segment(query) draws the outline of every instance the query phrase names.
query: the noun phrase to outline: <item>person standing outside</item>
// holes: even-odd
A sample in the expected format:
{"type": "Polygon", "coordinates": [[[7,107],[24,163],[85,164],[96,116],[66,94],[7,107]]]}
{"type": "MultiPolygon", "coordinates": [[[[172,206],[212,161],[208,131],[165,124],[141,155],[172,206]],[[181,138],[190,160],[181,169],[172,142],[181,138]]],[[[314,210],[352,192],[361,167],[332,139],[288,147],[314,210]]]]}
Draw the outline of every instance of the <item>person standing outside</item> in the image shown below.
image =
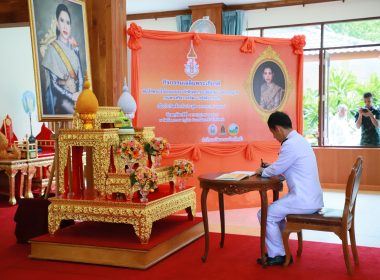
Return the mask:
{"type": "MultiPolygon", "coordinates": [[[[315,155],[308,141],[302,136],[292,129],[292,124],[288,115],[282,112],[276,111],[270,115],[267,123],[270,131],[275,139],[281,143],[281,147],[277,161],[272,164],[264,162],[264,167],[260,168],[255,172],[263,177],[270,177],[284,174],[289,190],[283,197],[269,205],[268,209],[265,241],[268,253],[267,261],[267,265],[281,265],[285,262],[286,256],[282,236],[282,232],[286,226],[285,217],[289,214],[310,214],[314,213],[324,206],[323,199],[323,195],[319,179],[317,164],[315,155]]],[[[261,223],[261,209],[258,213],[258,218],[261,223]]],[[[262,265],[262,259],[258,258],[257,262],[262,265]]]]}
{"type": "Polygon", "coordinates": [[[379,146],[380,144],[379,124],[380,118],[380,112],[377,108],[373,107],[373,96],[371,92],[367,92],[363,94],[363,100],[366,108],[360,108],[358,112],[355,115],[355,120],[357,129],[361,128],[361,135],[360,146],[379,146]]]}
{"type": "Polygon", "coordinates": [[[332,145],[345,145],[349,139],[350,137],[350,129],[346,119],[348,109],[346,105],[342,104],[341,103],[338,107],[338,111],[336,115],[331,119],[329,127],[329,144],[332,145]]]}

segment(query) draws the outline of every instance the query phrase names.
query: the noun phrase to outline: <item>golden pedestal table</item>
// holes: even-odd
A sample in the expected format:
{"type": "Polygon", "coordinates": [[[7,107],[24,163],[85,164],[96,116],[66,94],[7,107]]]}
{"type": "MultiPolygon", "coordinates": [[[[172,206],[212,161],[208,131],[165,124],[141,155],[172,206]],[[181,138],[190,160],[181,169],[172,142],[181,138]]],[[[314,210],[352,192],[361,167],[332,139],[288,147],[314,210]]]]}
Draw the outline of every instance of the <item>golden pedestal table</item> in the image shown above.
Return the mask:
{"type": "Polygon", "coordinates": [[[53,236],[58,229],[62,220],[68,219],[113,223],[121,223],[133,225],[136,234],[139,238],[142,244],[147,244],[150,238],[153,222],[164,218],[181,210],[186,209],[189,219],[193,220],[195,218],[196,206],[196,195],[193,187],[182,191],[179,191],[171,187],[168,192],[158,191],[148,195],[149,201],[145,203],[141,202],[139,197],[131,200],[133,201],[122,201],[108,200],[97,198],[95,194],[75,195],[71,197],[66,194],[58,197],[50,198],[51,203],[48,212],[48,224],[50,236],[53,236]]]}
{"type": "Polygon", "coordinates": [[[60,129],[59,142],[59,184],[60,188],[59,190],[61,194],[65,194],[64,183],[64,172],[67,162],[69,148],[74,146],[89,147],[93,147],[93,154],[92,159],[94,187],[95,191],[99,193],[100,197],[105,198],[105,187],[106,173],[107,175],[111,159],[111,150],[119,144],[118,128],[112,128],[110,129],[60,129]]]}
{"type": "Polygon", "coordinates": [[[25,196],[27,198],[33,198],[33,195],[31,191],[32,185],[32,180],[38,167],[47,167],[53,165],[54,156],[39,158],[29,159],[0,159],[0,171],[4,170],[9,179],[9,205],[16,205],[15,190],[15,177],[19,170],[23,174],[20,179],[19,192],[19,196],[21,199],[25,196]],[[24,174],[26,177],[26,183],[24,196],[23,197],[24,183],[24,174]]]}

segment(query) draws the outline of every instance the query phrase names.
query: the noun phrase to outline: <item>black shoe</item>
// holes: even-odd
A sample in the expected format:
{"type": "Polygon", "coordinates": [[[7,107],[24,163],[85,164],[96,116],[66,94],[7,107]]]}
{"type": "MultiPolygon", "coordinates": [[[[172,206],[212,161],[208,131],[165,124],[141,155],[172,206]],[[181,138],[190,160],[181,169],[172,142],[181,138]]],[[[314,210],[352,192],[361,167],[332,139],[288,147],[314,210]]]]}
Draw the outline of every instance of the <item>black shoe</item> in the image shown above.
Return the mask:
{"type": "MultiPolygon", "coordinates": [[[[279,265],[283,265],[286,259],[286,256],[277,256],[273,258],[269,257],[266,258],[267,264],[269,266],[279,265]]],[[[261,258],[259,258],[258,257],[257,262],[262,265],[263,263],[261,258]]],[[[290,265],[293,261],[292,255],[289,263],[290,265]]]]}

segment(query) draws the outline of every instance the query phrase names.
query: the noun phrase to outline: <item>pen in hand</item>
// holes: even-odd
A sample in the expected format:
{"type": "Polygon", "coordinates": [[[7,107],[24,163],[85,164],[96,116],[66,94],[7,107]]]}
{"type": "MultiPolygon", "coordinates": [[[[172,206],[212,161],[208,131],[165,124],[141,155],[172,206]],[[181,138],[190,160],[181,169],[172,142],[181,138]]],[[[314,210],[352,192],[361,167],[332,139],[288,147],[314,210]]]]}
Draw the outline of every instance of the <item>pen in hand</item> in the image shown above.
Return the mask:
{"type": "Polygon", "coordinates": [[[265,167],[262,157],[261,159],[261,167],[264,168],[265,168],[265,167]]]}

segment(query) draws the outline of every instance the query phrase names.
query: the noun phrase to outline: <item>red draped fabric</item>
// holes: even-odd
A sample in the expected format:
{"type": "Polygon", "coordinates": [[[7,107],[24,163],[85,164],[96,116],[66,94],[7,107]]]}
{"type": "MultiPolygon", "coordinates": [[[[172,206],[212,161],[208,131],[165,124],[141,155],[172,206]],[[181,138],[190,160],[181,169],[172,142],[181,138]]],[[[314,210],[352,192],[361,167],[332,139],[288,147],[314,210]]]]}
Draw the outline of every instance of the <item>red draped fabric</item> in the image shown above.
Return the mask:
{"type": "Polygon", "coordinates": [[[230,156],[236,154],[245,150],[245,158],[248,160],[256,160],[255,151],[258,149],[266,152],[275,154],[279,152],[280,147],[280,143],[276,142],[248,142],[250,143],[243,142],[233,143],[220,143],[210,144],[206,143],[190,144],[171,144],[171,149],[169,155],[165,156],[167,158],[177,158],[189,152],[192,152],[192,160],[196,161],[201,159],[202,152],[218,156],[230,156]]]}

